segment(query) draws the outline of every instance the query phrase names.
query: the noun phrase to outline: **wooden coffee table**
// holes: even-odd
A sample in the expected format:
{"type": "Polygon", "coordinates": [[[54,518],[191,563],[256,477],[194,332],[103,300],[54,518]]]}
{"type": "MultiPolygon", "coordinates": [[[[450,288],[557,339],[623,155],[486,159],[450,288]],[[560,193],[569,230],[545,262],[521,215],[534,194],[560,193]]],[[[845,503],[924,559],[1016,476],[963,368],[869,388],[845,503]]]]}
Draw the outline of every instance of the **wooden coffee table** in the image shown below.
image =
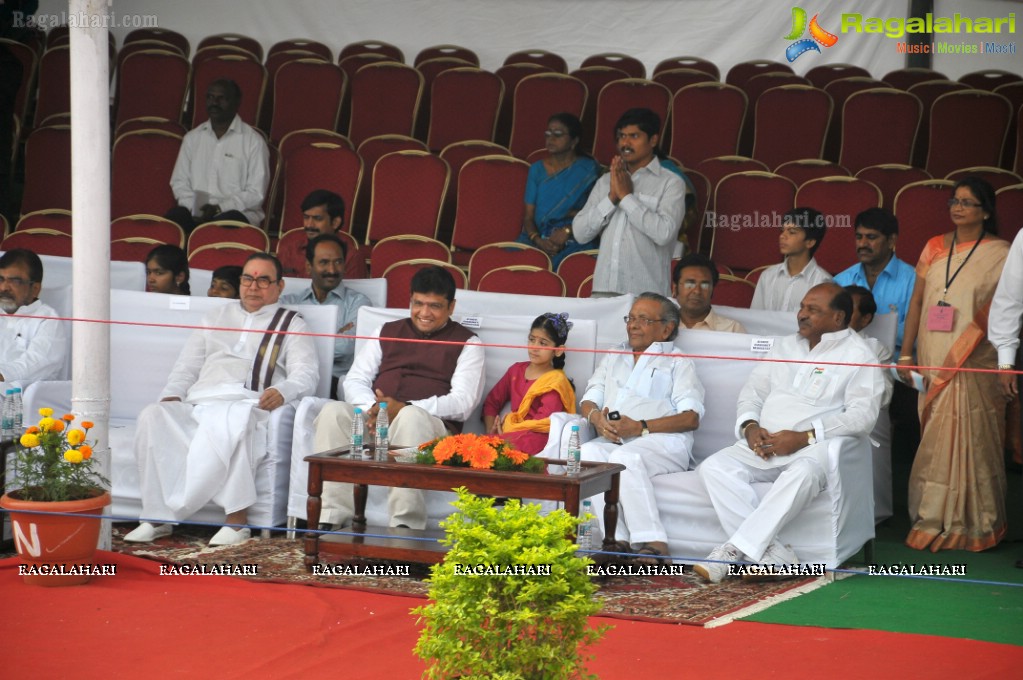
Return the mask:
{"type": "MultiPolygon", "coordinates": [[[[619,474],[626,469],[620,464],[583,462],[581,474],[574,476],[500,471],[366,459],[349,455],[346,449],[336,449],[305,457],[309,465],[307,515],[307,525],[312,528],[319,526],[323,481],[354,483],[354,504],[353,535],[306,533],[304,565],[310,569],[318,563],[320,554],[380,558],[433,564],[443,560],[447,548],[436,541],[445,534],[437,530],[422,531],[366,525],[365,510],[368,485],[448,491],[463,486],[473,493],[507,497],[561,501],[569,514],[578,515],[580,500],[604,492],[605,549],[612,550],[618,515],[619,474]]],[[[563,465],[564,461],[547,460],[550,465],[563,465]]]]}

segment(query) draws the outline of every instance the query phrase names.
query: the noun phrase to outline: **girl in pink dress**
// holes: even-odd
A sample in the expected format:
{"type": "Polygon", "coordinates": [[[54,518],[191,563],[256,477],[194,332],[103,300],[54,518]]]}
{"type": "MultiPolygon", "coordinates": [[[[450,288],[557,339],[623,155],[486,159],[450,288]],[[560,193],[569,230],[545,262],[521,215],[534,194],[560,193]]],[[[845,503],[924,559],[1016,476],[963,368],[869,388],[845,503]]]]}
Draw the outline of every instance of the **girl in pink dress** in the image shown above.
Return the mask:
{"type": "Polygon", "coordinates": [[[564,348],[571,325],[566,314],[547,313],[538,317],[532,324],[528,338],[528,361],[513,364],[486,397],[483,409],[483,416],[487,432],[501,436],[519,450],[534,455],[543,450],[547,443],[550,424],[549,415],[556,412],[576,413],[576,400],[573,386],[562,370],[565,363],[564,348]],[[511,402],[512,410],[502,419],[498,416],[505,404],[511,402]]]}

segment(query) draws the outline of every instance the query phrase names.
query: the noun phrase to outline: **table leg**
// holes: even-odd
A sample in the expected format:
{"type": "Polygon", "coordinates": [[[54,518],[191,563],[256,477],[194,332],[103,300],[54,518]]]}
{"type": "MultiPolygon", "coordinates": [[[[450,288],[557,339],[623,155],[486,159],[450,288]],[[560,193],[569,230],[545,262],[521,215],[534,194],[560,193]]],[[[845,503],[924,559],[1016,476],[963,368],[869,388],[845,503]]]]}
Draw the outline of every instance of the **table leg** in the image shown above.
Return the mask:
{"type": "Polygon", "coordinates": [[[307,528],[313,530],[306,533],[305,538],[305,551],[304,564],[310,571],[318,562],[319,540],[320,534],[314,531],[318,529],[321,510],[321,496],[323,484],[322,477],[322,467],[315,463],[309,463],[308,482],[307,517],[307,528]]]}
{"type": "Polygon", "coordinates": [[[368,486],[364,484],[353,484],[354,506],[353,529],[356,531],[364,532],[366,528],[366,522],[365,511],[368,494],[368,486]]]}
{"type": "Polygon", "coordinates": [[[612,474],[610,488],[604,493],[604,513],[605,535],[603,541],[604,550],[609,551],[615,551],[614,542],[618,519],[619,481],[619,473],[612,474]]]}

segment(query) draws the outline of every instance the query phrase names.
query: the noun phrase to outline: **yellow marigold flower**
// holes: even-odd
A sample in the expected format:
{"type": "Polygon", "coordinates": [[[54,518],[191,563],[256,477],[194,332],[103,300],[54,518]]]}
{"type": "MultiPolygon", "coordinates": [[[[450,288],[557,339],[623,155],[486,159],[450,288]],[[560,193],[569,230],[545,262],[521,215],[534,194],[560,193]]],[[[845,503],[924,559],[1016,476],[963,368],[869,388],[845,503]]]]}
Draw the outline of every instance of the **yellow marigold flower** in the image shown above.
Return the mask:
{"type": "Polygon", "coordinates": [[[39,409],[39,414],[42,416],[47,418],[53,416],[53,409],[48,407],[44,407],[39,409]]]}
{"type": "Polygon", "coordinates": [[[83,445],[78,449],[82,456],[84,460],[90,459],[93,453],[92,447],[88,445],[83,445]]]}
{"type": "Polygon", "coordinates": [[[81,463],[84,459],[84,457],[80,450],[72,449],[64,452],[64,459],[68,462],[73,464],[77,464],[81,463]]]}
{"type": "Polygon", "coordinates": [[[20,442],[23,447],[30,448],[36,447],[40,445],[40,441],[38,435],[34,433],[25,432],[20,439],[20,442]]]}
{"type": "Polygon", "coordinates": [[[76,429],[69,429],[66,436],[68,444],[72,446],[76,446],[82,443],[85,438],[85,434],[83,431],[76,429]]]}
{"type": "Polygon", "coordinates": [[[87,430],[91,429],[95,426],[93,422],[89,421],[83,421],[81,424],[83,428],[87,430]]]}
{"type": "Polygon", "coordinates": [[[53,420],[49,430],[58,433],[62,432],[65,428],[64,422],[61,420],[53,420]]]}
{"type": "Polygon", "coordinates": [[[49,432],[56,421],[50,417],[43,417],[39,422],[38,426],[41,432],[49,432]]]}
{"type": "Polygon", "coordinates": [[[40,431],[39,427],[35,426],[31,426],[26,429],[26,433],[32,434],[39,433],[40,431]]]}
{"type": "Polygon", "coordinates": [[[63,420],[69,422],[73,421],[76,417],[72,414],[66,413],[60,418],[63,420]]]}

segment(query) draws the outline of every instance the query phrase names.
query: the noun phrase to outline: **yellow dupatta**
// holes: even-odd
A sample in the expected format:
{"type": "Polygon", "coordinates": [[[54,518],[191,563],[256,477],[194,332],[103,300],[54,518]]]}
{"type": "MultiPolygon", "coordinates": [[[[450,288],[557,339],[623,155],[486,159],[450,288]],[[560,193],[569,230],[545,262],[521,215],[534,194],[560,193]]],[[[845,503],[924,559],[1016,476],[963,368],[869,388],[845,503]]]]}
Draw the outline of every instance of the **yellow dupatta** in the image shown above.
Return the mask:
{"type": "Polygon", "coordinates": [[[537,398],[548,392],[553,391],[558,393],[566,412],[576,414],[574,389],[563,371],[558,368],[547,372],[535,381],[523,397],[517,410],[511,412],[506,415],[502,426],[503,432],[527,431],[544,433],[549,432],[550,424],[549,418],[527,420],[526,417],[533,402],[537,398]]]}

